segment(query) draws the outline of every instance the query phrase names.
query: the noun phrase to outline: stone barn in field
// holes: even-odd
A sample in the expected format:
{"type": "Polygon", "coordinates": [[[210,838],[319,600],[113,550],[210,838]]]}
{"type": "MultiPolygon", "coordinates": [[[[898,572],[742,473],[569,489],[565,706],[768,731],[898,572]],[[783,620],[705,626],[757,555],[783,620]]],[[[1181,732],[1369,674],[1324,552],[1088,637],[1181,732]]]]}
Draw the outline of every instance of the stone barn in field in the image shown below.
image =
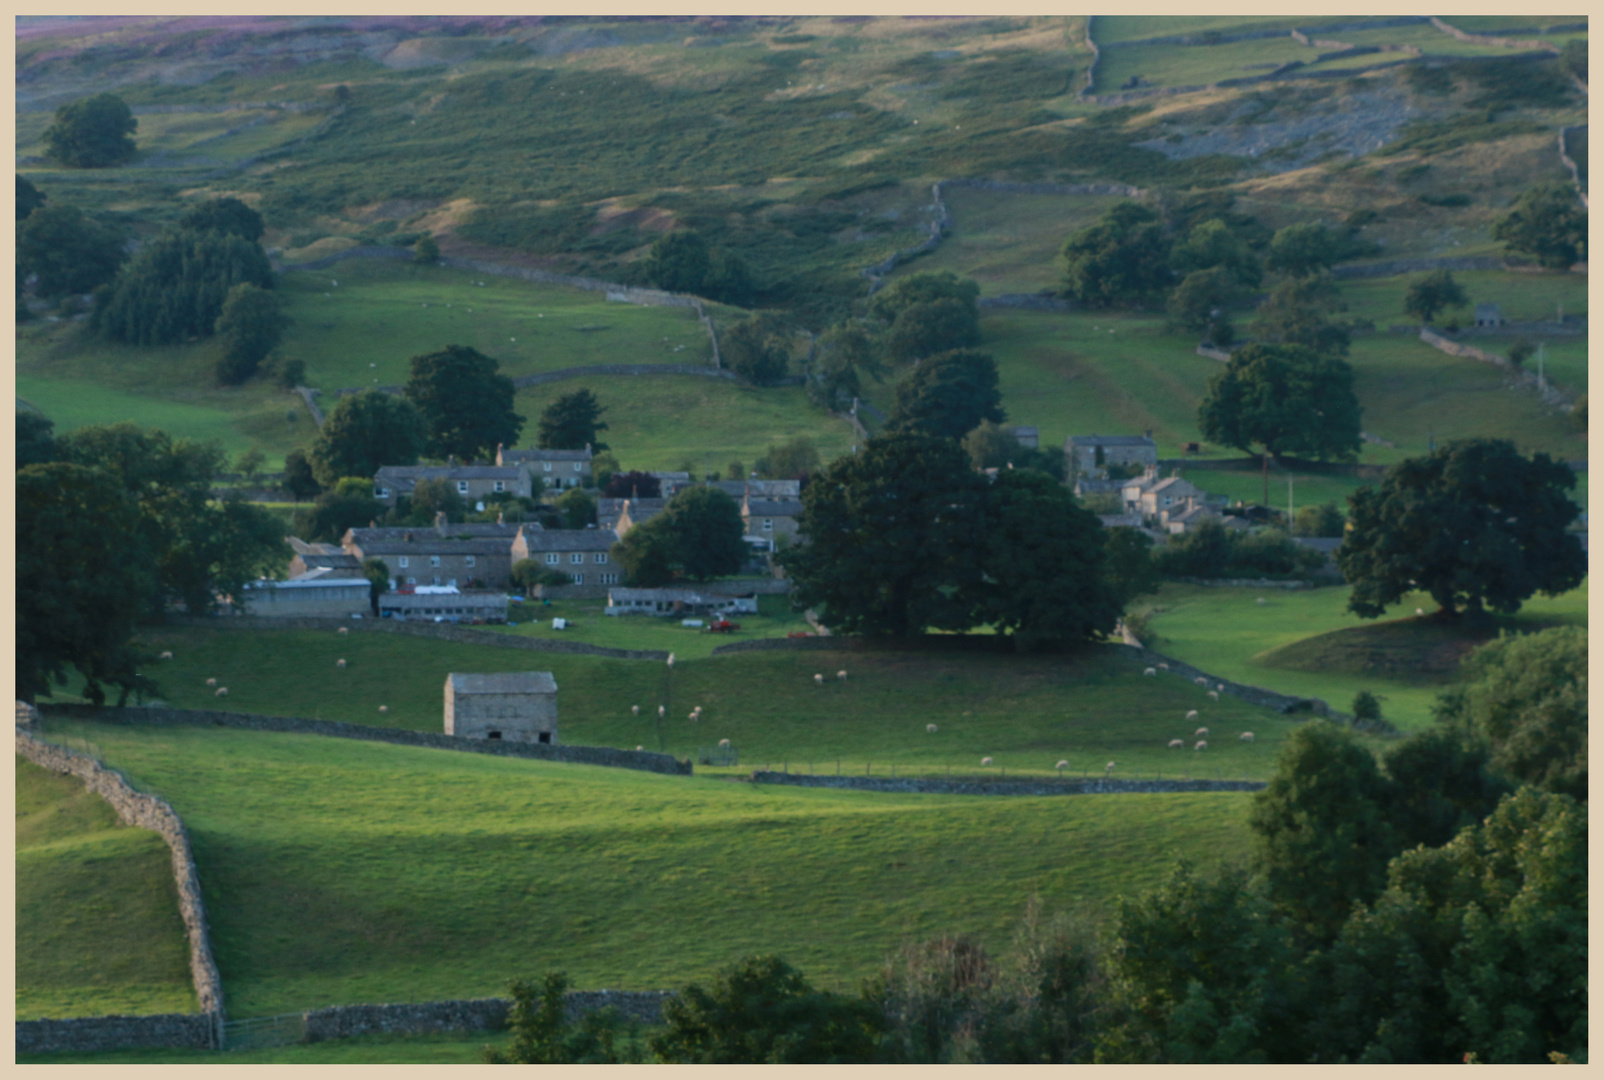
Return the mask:
{"type": "Polygon", "coordinates": [[[550,672],[521,672],[517,673],[473,674],[452,673],[447,677],[444,690],[444,734],[468,738],[550,744],[558,743],[557,684],[550,672]]]}

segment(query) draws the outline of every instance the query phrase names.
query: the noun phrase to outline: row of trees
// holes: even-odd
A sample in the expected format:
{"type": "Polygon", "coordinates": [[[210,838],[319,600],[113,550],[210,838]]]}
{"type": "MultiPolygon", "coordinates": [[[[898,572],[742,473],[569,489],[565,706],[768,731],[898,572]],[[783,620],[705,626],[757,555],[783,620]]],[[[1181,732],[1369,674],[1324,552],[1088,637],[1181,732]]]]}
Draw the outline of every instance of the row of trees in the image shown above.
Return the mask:
{"type": "Polygon", "coordinates": [[[52,684],[65,684],[73,667],[85,678],[84,695],[92,701],[103,701],[105,684],[120,687],[122,696],[151,689],[140,668],[150,660],[134,637],[139,624],[160,620],[175,604],[192,613],[209,613],[247,581],[279,573],[289,556],[281,523],[264,509],[238,499],[213,500],[211,484],[224,463],[221,449],[127,424],[83,428],[56,438],[50,421],[35,413],[18,413],[16,611],[17,692],[25,701],[50,692],[52,684]]]}
{"type": "Polygon", "coordinates": [[[1247,863],[1204,867],[1183,860],[1159,886],[1121,900],[1116,917],[1102,931],[1078,919],[1047,916],[1033,897],[1008,949],[998,954],[961,935],[911,944],[892,955],[855,995],[821,991],[778,956],[749,957],[664,1004],[664,1027],[648,1041],[605,1011],[571,1025],[560,1008],[566,979],[548,975],[541,992],[515,982],[511,1046],[486,1060],[549,1063],[653,1060],[686,1063],[1342,1064],[1583,1062],[1587,1054],[1586,631],[1570,628],[1491,643],[1468,658],[1466,685],[1439,701],[1436,724],[1376,756],[1348,730],[1319,720],[1302,725],[1284,742],[1270,784],[1252,799],[1252,853],[1247,863]]]}

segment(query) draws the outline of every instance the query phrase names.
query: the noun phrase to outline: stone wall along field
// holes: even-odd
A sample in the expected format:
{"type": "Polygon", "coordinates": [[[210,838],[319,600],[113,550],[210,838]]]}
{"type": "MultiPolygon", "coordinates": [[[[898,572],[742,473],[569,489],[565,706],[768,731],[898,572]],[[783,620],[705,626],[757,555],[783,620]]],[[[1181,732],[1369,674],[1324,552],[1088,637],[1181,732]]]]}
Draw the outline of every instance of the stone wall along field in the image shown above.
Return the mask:
{"type": "Polygon", "coordinates": [[[926,778],[856,777],[806,774],[757,770],[752,773],[752,782],[757,783],[884,792],[1011,796],[1048,796],[1111,793],[1151,793],[1223,791],[1258,791],[1266,786],[1265,782],[1204,780],[1117,780],[1105,778],[1061,781],[1053,780],[953,780],[926,778]]]}
{"type": "MultiPolygon", "coordinates": [[[[500,998],[480,998],[476,999],[403,1004],[337,1006],[305,1012],[305,1042],[315,1042],[377,1033],[410,1034],[449,1031],[498,1031],[506,1028],[511,1001],[500,998]]],[[[648,1026],[662,1023],[662,1003],[674,994],[669,991],[630,992],[601,990],[597,991],[572,991],[565,995],[565,1012],[570,1020],[605,1007],[614,1007],[626,1018],[648,1026]]]]}

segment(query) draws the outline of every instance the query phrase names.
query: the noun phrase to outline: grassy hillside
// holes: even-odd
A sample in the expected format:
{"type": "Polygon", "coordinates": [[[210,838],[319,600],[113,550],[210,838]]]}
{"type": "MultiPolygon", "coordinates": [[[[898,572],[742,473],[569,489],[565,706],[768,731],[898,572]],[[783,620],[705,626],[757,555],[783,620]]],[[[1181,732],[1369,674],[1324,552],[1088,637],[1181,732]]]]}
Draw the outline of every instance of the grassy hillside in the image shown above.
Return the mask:
{"type": "Polygon", "coordinates": [[[151,648],[175,653],[154,671],[163,699],[183,708],[214,708],[219,704],[205,679],[230,687],[227,709],[434,731],[442,730],[443,685],[449,671],[549,670],[559,684],[561,739],[578,744],[657,748],[656,707],[673,706],[662,730],[665,750],[684,759],[729,737],[740,754],[742,771],[767,763],[832,771],[880,773],[894,765],[903,773],[1052,772],[1058,760],[1068,760],[1070,771],[1099,773],[1114,759],[1118,776],[1182,775],[1265,778],[1272,766],[1276,746],[1296,723],[1230,698],[1214,703],[1201,688],[1172,675],[1148,679],[1135,664],[1104,649],[1073,658],[984,653],[759,651],[677,660],[670,688],[664,663],[559,654],[524,653],[386,634],[279,631],[167,630],[147,636],[151,648]],[[1203,757],[1166,750],[1169,739],[1189,736],[1200,723],[1230,733],[1203,757]],[[1242,729],[1259,734],[1252,746],[1235,741],[1242,729]],[[704,709],[700,722],[686,718],[697,704],[704,709]],[[814,686],[814,673],[827,675],[825,687],[814,686]],[[1196,723],[1184,719],[1192,708],[1201,712],[1196,723]],[[993,770],[980,769],[986,756],[994,758],[993,770]]]}
{"type": "Polygon", "coordinates": [[[187,939],[179,912],[168,847],[156,833],[121,825],[112,809],[75,778],[47,771],[17,756],[16,777],[16,1015],[18,1019],[195,1011],[198,1007],[190,978],[187,939]]]}
{"type": "MultiPolygon", "coordinates": [[[[1425,654],[1444,647],[1444,638],[1459,642],[1455,649],[1485,639],[1480,634],[1466,639],[1444,633],[1433,620],[1411,623],[1416,607],[1432,613],[1436,604],[1423,594],[1407,597],[1380,622],[1361,620],[1346,611],[1348,588],[1338,587],[1301,591],[1218,588],[1166,584],[1156,596],[1137,605],[1150,611],[1148,646],[1211,671],[1242,681],[1321,698],[1345,712],[1358,690],[1369,689],[1383,698],[1383,716],[1406,732],[1428,724],[1432,702],[1454,674],[1442,654],[1423,662],[1425,654]]],[[[1534,597],[1512,618],[1497,620],[1497,628],[1527,633],[1553,625],[1587,625],[1587,585],[1556,598],[1534,597]]]]}
{"type": "Polygon", "coordinates": [[[505,980],[563,966],[580,986],[643,989],[683,985],[748,952],[779,951],[822,985],[848,989],[905,939],[964,931],[1001,946],[1032,891],[1051,909],[1106,914],[1114,897],[1150,884],[1182,852],[1225,858],[1244,852],[1246,794],[981,799],[770,788],[297,736],[191,729],[134,729],[62,724],[62,730],[91,733],[110,760],[162,793],[185,819],[194,842],[231,1016],[265,1015],[328,1004],[466,997],[500,992],[505,980]]]}

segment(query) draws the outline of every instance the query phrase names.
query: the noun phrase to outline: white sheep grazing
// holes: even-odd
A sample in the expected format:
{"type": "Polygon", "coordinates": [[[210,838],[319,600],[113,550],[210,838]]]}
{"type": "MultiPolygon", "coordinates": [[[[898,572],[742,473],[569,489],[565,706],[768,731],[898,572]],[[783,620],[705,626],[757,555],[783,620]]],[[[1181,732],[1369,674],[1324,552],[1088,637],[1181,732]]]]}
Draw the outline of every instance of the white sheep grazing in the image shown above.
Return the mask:
{"type": "Polygon", "coordinates": [[[1194,679],[1195,685],[1206,686],[1207,684],[1207,678],[1200,676],[1194,679]]]}
{"type": "Polygon", "coordinates": [[[173,659],[173,653],[170,651],[165,651],[160,654],[160,660],[169,660],[173,659]]]}
{"type": "Polygon", "coordinates": [[[388,705],[382,705],[378,707],[378,712],[385,715],[388,711],[388,705]]]}
{"type": "Polygon", "coordinates": [[[1260,605],[1264,605],[1268,602],[1263,598],[1256,598],[1256,604],[1260,605]]]}
{"type": "Polygon", "coordinates": [[[927,733],[936,733],[938,730],[938,726],[934,723],[928,723],[926,726],[927,733]]]}
{"type": "Polygon", "coordinates": [[[993,758],[989,756],[982,758],[981,765],[984,766],[991,766],[993,763],[993,758]]]}
{"type": "Polygon", "coordinates": [[[206,681],[206,685],[209,687],[215,687],[218,683],[216,678],[208,678],[206,681]]]}
{"type": "Polygon", "coordinates": [[[1067,760],[1060,760],[1055,764],[1055,769],[1060,770],[1067,768],[1069,764],[1067,760]]]}
{"type": "Polygon", "coordinates": [[[666,706],[659,705],[658,712],[659,719],[665,718],[666,712],[666,706]]]}
{"type": "Polygon", "coordinates": [[[1203,740],[1199,740],[1194,747],[1194,751],[1202,751],[1207,749],[1208,743],[1203,740]]]}
{"type": "Polygon", "coordinates": [[[228,695],[229,691],[227,687],[218,687],[215,692],[215,696],[220,697],[224,697],[228,695]]]}
{"type": "Polygon", "coordinates": [[[1212,690],[1208,692],[1208,696],[1213,700],[1217,702],[1219,699],[1219,692],[1212,690]]]}
{"type": "Polygon", "coordinates": [[[637,751],[643,751],[643,746],[638,744],[635,749],[637,751]]]}
{"type": "Polygon", "coordinates": [[[1161,662],[1157,666],[1159,669],[1167,671],[1169,670],[1169,664],[1161,662]]]}
{"type": "Polygon", "coordinates": [[[342,669],[347,668],[347,660],[343,659],[338,659],[336,664],[337,668],[342,669]]]}
{"type": "Polygon", "coordinates": [[[1185,720],[1189,721],[1197,719],[1199,715],[1198,710],[1194,709],[1186,712],[1185,720]]]}
{"type": "Polygon", "coordinates": [[[1206,738],[1210,733],[1208,727],[1198,727],[1194,733],[1194,737],[1199,738],[1206,738]]]}
{"type": "Polygon", "coordinates": [[[1106,764],[1105,769],[1105,773],[1111,773],[1116,767],[1116,762],[1111,761],[1106,764]]]}
{"type": "Polygon", "coordinates": [[[640,712],[640,708],[638,704],[632,706],[631,709],[632,715],[638,716],[640,712]]]}
{"type": "Polygon", "coordinates": [[[1222,692],[1226,689],[1223,683],[1217,683],[1214,691],[1222,692]]]}
{"type": "Polygon", "coordinates": [[[1423,616],[1424,614],[1423,608],[1416,607],[1415,612],[1416,616],[1423,616]]]}
{"type": "Polygon", "coordinates": [[[1155,676],[1157,672],[1155,668],[1149,667],[1144,670],[1143,675],[1146,676],[1155,676]]]}
{"type": "Polygon", "coordinates": [[[1242,732],[1239,736],[1240,741],[1248,743],[1254,743],[1255,736],[1253,732],[1248,731],[1246,732],[1242,732]]]}
{"type": "Polygon", "coordinates": [[[342,635],[347,635],[349,632],[349,628],[342,626],[338,628],[337,632],[342,635]]]}
{"type": "Polygon", "coordinates": [[[723,748],[728,748],[731,744],[729,738],[724,738],[719,741],[719,746],[723,748]]]}
{"type": "Polygon", "coordinates": [[[1180,749],[1184,748],[1184,740],[1177,738],[1169,741],[1167,745],[1169,749],[1180,749]]]}
{"type": "Polygon", "coordinates": [[[846,670],[838,670],[836,676],[839,681],[844,681],[848,678],[846,670]]]}
{"type": "Polygon", "coordinates": [[[816,685],[821,686],[824,684],[824,675],[816,673],[813,677],[816,685]]]}

